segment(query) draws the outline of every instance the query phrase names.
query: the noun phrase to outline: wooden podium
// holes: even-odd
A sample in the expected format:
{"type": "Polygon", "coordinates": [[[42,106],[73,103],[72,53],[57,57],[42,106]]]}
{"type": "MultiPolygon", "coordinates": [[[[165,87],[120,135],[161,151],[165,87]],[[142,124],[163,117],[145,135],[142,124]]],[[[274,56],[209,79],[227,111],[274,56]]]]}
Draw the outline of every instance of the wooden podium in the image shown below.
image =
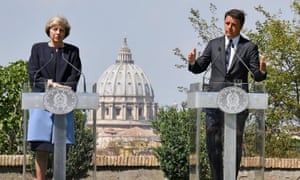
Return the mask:
{"type": "MultiPolygon", "coordinates": [[[[224,180],[234,180],[236,177],[236,127],[236,114],[246,109],[262,110],[267,109],[268,105],[268,96],[266,93],[262,93],[259,89],[259,92],[253,92],[247,93],[241,88],[233,83],[230,87],[226,84],[225,88],[218,92],[206,92],[202,91],[198,88],[191,90],[187,93],[187,104],[188,108],[194,108],[198,109],[205,108],[217,108],[221,109],[224,113],[224,143],[223,164],[223,168],[224,180]]],[[[195,174],[195,179],[199,180],[199,174],[195,174]]],[[[199,159],[196,153],[196,163],[199,159]]],[[[192,85],[198,85],[199,87],[199,83],[192,85]]],[[[197,132],[199,127],[197,125],[197,132]]]]}
{"type": "MultiPolygon", "coordinates": [[[[55,136],[54,141],[54,180],[64,180],[66,177],[66,114],[71,111],[75,109],[97,109],[99,105],[99,99],[98,94],[94,93],[74,93],[72,90],[64,88],[50,88],[47,92],[43,93],[31,92],[26,92],[22,93],[22,109],[26,110],[33,109],[46,109],[51,112],[55,114],[54,123],[55,130],[54,132],[55,136]]],[[[24,124],[24,133],[27,133],[26,128],[24,124]]],[[[26,137],[26,134],[23,135],[26,137]]],[[[24,168],[23,171],[24,174],[24,168]]]]}

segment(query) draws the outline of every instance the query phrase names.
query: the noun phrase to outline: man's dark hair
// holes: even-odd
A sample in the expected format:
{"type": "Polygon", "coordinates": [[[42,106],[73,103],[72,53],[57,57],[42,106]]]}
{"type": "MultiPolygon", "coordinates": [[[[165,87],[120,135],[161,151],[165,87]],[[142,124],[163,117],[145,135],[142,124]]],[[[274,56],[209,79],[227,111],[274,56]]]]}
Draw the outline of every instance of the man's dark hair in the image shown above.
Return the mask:
{"type": "Polygon", "coordinates": [[[226,19],[227,16],[231,16],[232,18],[237,19],[240,21],[242,27],[243,27],[245,20],[245,15],[244,11],[237,9],[232,9],[230,10],[225,13],[225,15],[224,19],[226,19]]]}

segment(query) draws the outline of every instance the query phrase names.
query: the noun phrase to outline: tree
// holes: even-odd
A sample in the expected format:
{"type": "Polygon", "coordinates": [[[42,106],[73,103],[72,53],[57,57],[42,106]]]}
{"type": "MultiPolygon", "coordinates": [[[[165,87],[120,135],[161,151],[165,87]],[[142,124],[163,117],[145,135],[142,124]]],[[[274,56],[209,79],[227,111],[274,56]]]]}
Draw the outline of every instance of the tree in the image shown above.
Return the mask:
{"type": "Polygon", "coordinates": [[[152,125],[155,131],[160,135],[161,145],[155,149],[156,155],[160,163],[160,167],[165,174],[166,177],[170,180],[189,179],[189,145],[190,143],[188,135],[189,133],[189,126],[190,116],[189,112],[184,109],[180,112],[176,107],[172,107],[167,109],[160,109],[158,113],[158,120],[153,121],[152,125]]]}
{"type": "Polygon", "coordinates": [[[75,180],[84,178],[88,176],[88,172],[90,165],[92,161],[93,151],[93,135],[91,129],[89,129],[85,126],[86,120],[86,114],[81,111],[77,110],[75,112],[75,135],[76,143],[68,148],[67,155],[68,153],[66,165],[67,177],[67,179],[73,179],[75,180]]]}
{"type": "Polygon", "coordinates": [[[20,60],[13,63],[6,67],[0,66],[0,118],[1,116],[0,123],[0,154],[14,154],[23,152],[18,148],[22,146],[23,131],[22,127],[23,121],[22,123],[23,112],[21,109],[21,97],[23,90],[23,85],[28,82],[27,69],[26,71],[27,66],[27,62],[20,60]]]}
{"type": "MultiPolygon", "coordinates": [[[[196,32],[199,39],[198,45],[202,48],[207,44],[209,40],[219,36],[223,33],[222,28],[221,28],[217,26],[218,18],[215,17],[216,11],[217,9],[215,5],[211,3],[210,6],[210,11],[212,15],[209,24],[205,19],[201,18],[199,10],[193,9],[190,10],[191,15],[189,19],[193,27],[196,32]]],[[[181,64],[175,64],[175,67],[186,70],[187,66],[187,59],[185,55],[183,54],[179,48],[176,48],[173,50],[175,55],[179,57],[182,62],[181,64]]],[[[182,92],[186,90],[186,88],[179,85],[178,89],[182,92]]],[[[198,55],[200,55],[202,51],[198,51],[198,55]]]]}
{"type": "MultiPolygon", "coordinates": [[[[292,20],[281,20],[278,15],[271,15],[260,6],[255,9],[265,17],[265,22],[256,22],[256,32],[249,31],[248,35],[259,47],[263,55],[267,56],[268,68],[268,77],[265,82],[268,94],[269,94],[269,108],[266,112],[267,117],[266,124],[266,156],[271,157],[299,157],[299,153],[295,152],[295,141],[291,138],[294,132],[299,132],[300,114],[300,60],[299,62],[300,54],[300,30],[299,21],[295,18],[292,20]],[[279,152],[273,147],[282,147],[279,152]]],[[[294,2],[293,6],[295,11],[299,13],[299,0],[294,2]]],[[[294,17],[299,17],[296,13],[294,17]]]]}
{"type": "Polygon", "coordinates": [[[189,153],[193,158],[190,157],[190,173],[196,175],[196,177],[199,176],[199,179],[204,180],[210,180],[210,172],[209,161],[207,156],[206,139],[206,131],[204,117],[205,119],[205,114],[199,109],[191,109],[190,112],[189,131],[190,147],[190,151],[189,153]],[[198,166],[197,168],[196,159],[197,161],[196,156],[198,156],[198,166]]]}

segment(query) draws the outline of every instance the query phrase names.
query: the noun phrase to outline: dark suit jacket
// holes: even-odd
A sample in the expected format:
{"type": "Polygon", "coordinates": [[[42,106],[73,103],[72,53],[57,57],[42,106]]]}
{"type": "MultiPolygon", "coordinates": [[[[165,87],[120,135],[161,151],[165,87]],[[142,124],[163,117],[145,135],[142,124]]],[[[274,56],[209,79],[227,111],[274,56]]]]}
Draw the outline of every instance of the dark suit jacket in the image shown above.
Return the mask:
{"type": "Polygon", "coordinates": [[[226,73],[225,62],[225,36],[224,36],[214,39],[209,42],[202,55],[196,59],[195,64],[188,66],[189,71],[197,74],[202,72],[206,70],[211,62],[211,75],[209,85],[209,91],[218,91],[222,89],[228,83],[234,82],[234,80],[238,79],[242,80],[243,84],[243,88],[248,92],[248,71],[245,65],[249,68],[253,77],[255,81],[261,81],[266,79],[266,74],[260,72],[259,54],[257,45],[241,36],[239,40],[237,49],[229,70],[226,73]],[[238,56],[244,61],[245,66],[238,57],[238,56]]]}
{"type": "Polygon", "coordinates": [[[79,55],[79,49],[75,46],[65,43],[64,47],[56,49],[52,47],[49,47],[47,41],[42,43],[38,43],[33,45],[31,50],[31,54],[28,65],[28,72],[31,85],[33,91],[37,92],[41,92],[45,91],[45,84],[49,78],[54,82],[58,82],[67,85],[71,86],[75,92],[81,73],[81,61],[79,55]],[[71,63],[74,67],[70,66],[71,63]]]}

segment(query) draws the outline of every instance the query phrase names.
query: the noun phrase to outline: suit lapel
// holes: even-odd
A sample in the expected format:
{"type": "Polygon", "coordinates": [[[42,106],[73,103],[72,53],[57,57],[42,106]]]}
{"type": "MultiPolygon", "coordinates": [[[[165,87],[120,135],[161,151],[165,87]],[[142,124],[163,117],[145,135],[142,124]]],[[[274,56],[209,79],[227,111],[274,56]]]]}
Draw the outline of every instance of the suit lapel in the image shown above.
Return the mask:
{"type": "Polygon", "coordinates": [[[217,52],[219,57],[214,61],[218,60],[219,62],[216,63],[212,62],[212,63],[216,64],[217,68],[222,72],[225,74],[226,74],[225,59],[225,36],[223,36],[223,37],[219,39],[218,43],[215,48],[215,49],[219,51],[217,52]],[[220,47],[220,51],[219,49],[220,47]]]}
{"type": "Polygon", "coordinates": [[[238,56],[241,57],[241,52],[243,48],[245,40],[241,35],[237,46],[236,51],[232,60],[230,68],[228,72],[230,73],[235,66],[235,65],[239,60],[238,56]]]}

